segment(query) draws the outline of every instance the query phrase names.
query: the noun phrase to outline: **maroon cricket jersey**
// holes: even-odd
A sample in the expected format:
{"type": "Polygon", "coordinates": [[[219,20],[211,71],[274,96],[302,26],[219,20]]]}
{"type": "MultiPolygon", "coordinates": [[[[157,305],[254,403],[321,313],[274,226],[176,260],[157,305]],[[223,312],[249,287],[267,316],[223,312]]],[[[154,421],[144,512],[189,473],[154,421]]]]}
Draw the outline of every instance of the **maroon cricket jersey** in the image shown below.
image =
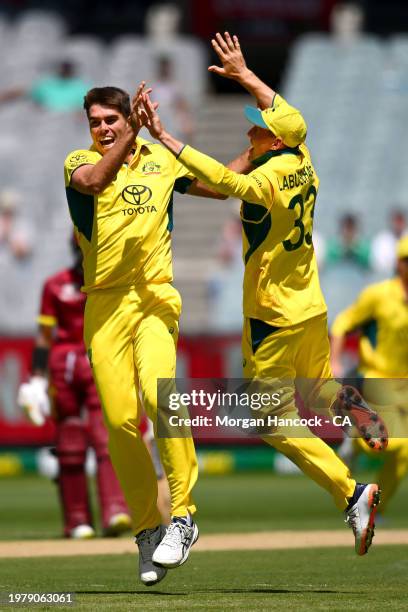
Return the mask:
{"type": "Polygon", "coordinates": [[[45,283],[43,288],[40,314],[38,318],[38,324],[56,326],[56,333],[54,343],[75,344],[83,344],[83,329],[84,311],[86,295],[79,290],[83,283],[83,275],[73,268],[67,268],[48,278],[45,283]]]}

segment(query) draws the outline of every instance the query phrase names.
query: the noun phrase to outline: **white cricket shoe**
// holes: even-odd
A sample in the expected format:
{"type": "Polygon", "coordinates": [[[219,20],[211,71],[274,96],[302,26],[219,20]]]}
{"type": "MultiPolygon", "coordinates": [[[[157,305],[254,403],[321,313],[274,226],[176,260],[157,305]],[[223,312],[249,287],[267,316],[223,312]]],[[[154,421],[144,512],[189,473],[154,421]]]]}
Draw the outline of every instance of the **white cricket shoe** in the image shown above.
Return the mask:
{"type": "Polygon", "coordinates": [[[191,524],[189,524],[189,518],[179,517],[174,517],[172,521],[167,529],[166,534],[159,545],[156,549],[153,555],[153,563],[168,568],[174,568],[179,566],[187,561],[191,547],[198,540],[199,532],[197,525],[191,519],[191,524]]]}
{"type": "Polygon", "coordinates": [[[153,554],[160,543],[166,531],[166,527],[162,525],[155,528],[144,530],[134,537],[139,549],[139,572],[140,580],[147,586],[151,586],[161,581],[165,576],[168,571],[164,568],[155,566],[152,561],[153,554]]]}
{"type": "Polygon", "coordinates": [[[70,531],[69,536],[72,539],[91,539],[96,537],[96,533],[92,526],[86,524],[82,524],[75,527],[70,531]]]}
{"type": "Polygon", "coordinates": [[[354,494],[346,511],[346,521],[352,529],[355,537],[355,550],[358,555],[363,555],[367,553],[374,536],[375,522],[375,516],[380,499],[380,491],[377,484],[357,484],[354,494]]]}

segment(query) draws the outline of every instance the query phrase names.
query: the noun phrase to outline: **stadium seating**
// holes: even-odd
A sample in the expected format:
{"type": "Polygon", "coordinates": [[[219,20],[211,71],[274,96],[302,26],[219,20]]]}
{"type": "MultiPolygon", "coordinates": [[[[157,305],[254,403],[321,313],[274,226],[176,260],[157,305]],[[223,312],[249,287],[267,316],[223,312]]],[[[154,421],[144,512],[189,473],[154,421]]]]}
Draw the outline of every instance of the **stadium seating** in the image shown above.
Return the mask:
{"type": "Polygon", "coordinates": [[[101,84],[105,82],[104,67],[107,60],[106,50],[106,46],[101,40],[94,36],[90,35],[78,35],[67,37],[59,46],[59,54],[61,58],[67,57],[74,62],[82,78],[90,83],[101,84]]]}
{"type": "Polygon", "coordinates": [[[308,141],[321,182],[315,225],[323,234],[333,233],[333,219],[348,211],[357,213],[363,219],[365,231],[369,234],[380,229],[385,221],[390,204],[399,199],[404,192],[399,188],[406,185],[404,142],[408,130],[403,115],[407,100],[408,88],[404,85],[408,77],[408,43],[402,35],[386,43],[368,35],[346,45],[335,41],[326,35],[306,35],[295,46],[286,75],[284,92],[290,101],[301,108],[308,122],[309,130],[308,141]],[[384,166],[384,150],[388,161],[384,166]]]}

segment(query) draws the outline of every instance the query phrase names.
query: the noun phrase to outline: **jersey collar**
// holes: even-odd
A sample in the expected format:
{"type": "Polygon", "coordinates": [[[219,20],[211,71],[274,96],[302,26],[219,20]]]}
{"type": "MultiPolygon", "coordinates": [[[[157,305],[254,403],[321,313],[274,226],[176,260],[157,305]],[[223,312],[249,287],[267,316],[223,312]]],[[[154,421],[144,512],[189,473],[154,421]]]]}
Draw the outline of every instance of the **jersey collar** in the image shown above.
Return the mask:
{"type": "Polygon", "coordinates": [[[137,137],[135,142],[136,146],[136,150],[139,150],[144,146],[150,150],[150,148],[154,143],[151,142],[144,139],[140,137],[137,137]]]}
{"type": "Polygon", "coordinates": [[[154,144],[142,138],[138,137],[137,137],[135,141],[135,145],[133,148],[133,155],[130,161],[131,162],[124,162],[125,165],[132,165],[135,159],[137,159],[141,150],[141,149],[145,147],[150,152],[151,152],[150,147],[154,144]]]}
{"type": "Polygon", "coordinates": [[[251,161],[251,164],[257,167],[261,166],[272,158],[275,157],[286,154],[293,154],[297,155],[300,154],[300,150],[298,146],[293,148],[287,147],[277,150],[272,150],[268,151],[257,158],[251,161]]]}
{"type": "Polygon", "coordinates": [[[141,150],[142,148],[146,148],[150,153],[151,151],[151,147],[155,144],[151,142],[139,137],[137,137],[135,143],[135,154],[138,154],[141,150]]]}

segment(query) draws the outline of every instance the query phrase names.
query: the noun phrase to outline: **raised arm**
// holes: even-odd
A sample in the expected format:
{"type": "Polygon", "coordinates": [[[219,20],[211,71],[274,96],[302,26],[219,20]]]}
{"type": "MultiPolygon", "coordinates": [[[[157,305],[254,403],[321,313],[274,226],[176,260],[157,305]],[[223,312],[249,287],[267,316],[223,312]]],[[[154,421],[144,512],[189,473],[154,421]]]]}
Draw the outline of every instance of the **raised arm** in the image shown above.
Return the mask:
{"type": "Polygon", "coordinates": [[[236,173],[214,159],[181,142],[165,131],[158,114],[148,95],[144,94],[142,98],[143,104],[147,114],[146,126],[152,136],[158,140],[172,152],[191,173],[195,175],[198,179],[218,192],[228,196],[232,196],[256,204],[261,204],[269,209],[272,205],[273,199],[273,188],[269,179],[259,171],[253,171],[247,176],[236,173]]]}
{"type": "Polygon", "coordinates": [[[239,41],[237,35],[230,36],[229,32],[225,32],[223,37],[219,32],[211,42],[222,64],[222,67],[214,65],[209,66],[208,70],[223,77],[228,78],[237,82],[253,96],[256,98],[258,105],[262,110],[271,106],[276,92],[255,75],[247,66],[241,50],[239,41]]]}
{"type": "MultiPolygon", "coordinates": [[[[198,196],[225,200],[229,196],[221,194],[198,179],[195,179],[187,191],[188,194],[198,196]]],[[[228,163],[226,167],[239,174],[248,174],[254,167],[249,160],[249,155],[251,148],[247,147],[242,153],[233,160],[228,163]]]]}
{"type": "Polygon", "coordinates": [[[333,323],[331,329],[331,359],[332,369],[335,376],[343,376],[342,358],[347,334],[357,329],[375,318],[376,306],[378,297],[377,296],[376,285],[367,288],[361,293],[356,302],[343,311],[338,314],[333,323]]]}
{"type": "Polygon", "coordinates": [[[125,161],[129,154],[135,141],[135,136],[130,127],[125,134],[115,142],[115,144],[95,165],[85,164],[76,169],[72,175],[70,186],[82,193],[92,195],[101,193],[112,181],[125,161]]]}

